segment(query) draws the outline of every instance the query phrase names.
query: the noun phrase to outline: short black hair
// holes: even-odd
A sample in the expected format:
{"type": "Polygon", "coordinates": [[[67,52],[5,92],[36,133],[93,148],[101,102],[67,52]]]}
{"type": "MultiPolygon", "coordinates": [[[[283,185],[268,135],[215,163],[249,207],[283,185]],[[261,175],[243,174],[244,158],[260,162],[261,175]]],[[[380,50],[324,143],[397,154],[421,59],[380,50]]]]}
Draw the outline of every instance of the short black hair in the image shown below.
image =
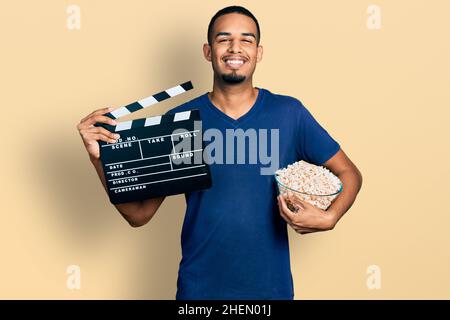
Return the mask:
{"type": "Polygon", "coordinates": [[[257,45],[259,45],[260,40],[261,36],[260,27],[258,22],[255,16],[247,9],[241,6],[228,6],[218,11],[212,18],[209,24],[208,29],[207,37],[209,45],[211,45],[212,41],[212,37],[213,27],[215,22],[219,17],[227,14],[234,13],[242,14],[249,17],[255,22],[257,29],[257,36],[256,34],[257,40],[257,45]]]}

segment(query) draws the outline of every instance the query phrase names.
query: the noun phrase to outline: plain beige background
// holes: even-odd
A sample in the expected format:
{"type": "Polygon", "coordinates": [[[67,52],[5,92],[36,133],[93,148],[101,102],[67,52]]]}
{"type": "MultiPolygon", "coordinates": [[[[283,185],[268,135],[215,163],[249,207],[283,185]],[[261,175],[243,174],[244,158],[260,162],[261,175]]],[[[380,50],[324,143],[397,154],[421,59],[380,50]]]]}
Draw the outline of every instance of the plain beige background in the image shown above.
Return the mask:
{"type": "MultiPolygon", "coordinates": [[[[0,298],[124,299],[174,299],[180,254],[180,232],[185,210],[184,195],[167,198],[151,223],[139,229],[130,228],[111,205],[88,158],[76,129],[79,120],[94,109],[107,106],[118,107],[187,80],[193,80],[195,90],[137,114],[133,118],[159,114],[212,88],[212,71],[201,52],[209,20],[216,11],[235,2],[223,1],[17,1],[3,1],[0,9],[2,149],[1,165],[0,298]],[[81,30],[69,30],[66,26],[68,4],[77,4],[81,9],[81,30]],[[66,286],[68,265],[79,265],[81,269],[81,290],[69,290],[66,286]]],[[[356,203],[332,232],[302,236],[290,231],[291,255],[296,299],[338,299],[450,298],[449,200],[450,158],[448,120],[450,116],[450,41],[450,4],[447,0],[358,1],[322,1],[236,1],[249,8],[261,22],[264,56],[255,73],[255,85],[300,99],[343,148],[364,174],[364,184],[356,203]],[[381,30],[369,30],[366,25],[368,8],[372,3],[381,7],[381,30]],[[369,290],[366,284],[370,264],[381,268],[381,290],[369,290]]]]}

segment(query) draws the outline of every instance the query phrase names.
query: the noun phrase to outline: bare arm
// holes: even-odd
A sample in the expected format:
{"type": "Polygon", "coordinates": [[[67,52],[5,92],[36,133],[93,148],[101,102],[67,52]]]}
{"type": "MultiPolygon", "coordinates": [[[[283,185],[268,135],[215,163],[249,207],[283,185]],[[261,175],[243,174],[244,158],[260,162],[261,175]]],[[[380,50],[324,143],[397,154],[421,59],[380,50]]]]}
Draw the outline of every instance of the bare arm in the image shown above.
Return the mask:
{"type": "MultiPolygon", "coordinates": [[[[95,111],[81,120],[77,127],[91,161],[95,168],[105,190],[107,190],[107,188],[102,165],[100,159],[100,153],[98,141],[113,142],[120,137],[118,134],[114,134],[103,128],[94,126],[95,123],[104,123],[112,125],[116,125],[115,121],[103,115],[113,109],[109,108],[103,108],[95,111]]],[[[165,198],[166,197],[159,197],[146,200],[114,205],[119,212],[127,221],[132,227],[138,227],[146,224],[154,215],[165,198]]]]}
{"type": "MultiPolygon", "coordinates": [[[[156,197],[158,198],[153,198],[142,201],[138,201],[120,204],[115,204],[116,208],[123,217],[132,227],[139,227],[144,225],[150,221],[166,197],[156,197]]],[[[105,191],[107,191],[106,183],[105,179],[102,165],[99,159],[91,159],[91,160],[104,187],[105,191]]]]}
{"type": "Polygon", "coordinates": [[[331,214],[333,227],[350,208],[354,202],[359,191],[360,191],[362,184],[362,175],[358,169],[342,150],[340,150],[323,165],[331,171],[340,179],[343,184],[343,190],[326,211],[331,214]]]}

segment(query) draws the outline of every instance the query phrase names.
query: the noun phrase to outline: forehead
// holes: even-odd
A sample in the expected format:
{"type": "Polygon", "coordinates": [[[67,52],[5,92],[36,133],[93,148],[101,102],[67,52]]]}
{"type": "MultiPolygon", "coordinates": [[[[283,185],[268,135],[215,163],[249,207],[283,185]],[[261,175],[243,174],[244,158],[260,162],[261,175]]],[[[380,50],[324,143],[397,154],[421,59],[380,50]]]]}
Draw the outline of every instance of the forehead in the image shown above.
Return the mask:
{"type": "Polygon", "coordinates": [[[245,15],[236,13],[232,13],[230,14],[226,14],[220,17],[215,21],[213,30],[215,34],[219,32],[224,32],[237,33],[250,32],[256,34],[257,30],[256,24],[253,19],[245,15]]]}

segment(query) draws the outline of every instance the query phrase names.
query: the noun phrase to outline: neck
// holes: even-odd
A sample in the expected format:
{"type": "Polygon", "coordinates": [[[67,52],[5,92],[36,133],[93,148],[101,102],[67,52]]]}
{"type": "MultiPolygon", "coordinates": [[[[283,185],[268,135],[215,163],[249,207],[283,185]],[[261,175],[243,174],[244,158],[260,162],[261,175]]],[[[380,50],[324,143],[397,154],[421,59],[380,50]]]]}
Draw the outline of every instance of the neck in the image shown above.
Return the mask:
{"type": "Polygon", "coordinates": [[[235,119],[246,113],[253,105],[256,100],[258,93],[258,89],[254,88],[251,79],[240,84],[231,85],[224,83],[220,80],[214,79],[213,88],[212,92],[208,93],[208,95],[212,103],[223,112],[235,119]]]}

